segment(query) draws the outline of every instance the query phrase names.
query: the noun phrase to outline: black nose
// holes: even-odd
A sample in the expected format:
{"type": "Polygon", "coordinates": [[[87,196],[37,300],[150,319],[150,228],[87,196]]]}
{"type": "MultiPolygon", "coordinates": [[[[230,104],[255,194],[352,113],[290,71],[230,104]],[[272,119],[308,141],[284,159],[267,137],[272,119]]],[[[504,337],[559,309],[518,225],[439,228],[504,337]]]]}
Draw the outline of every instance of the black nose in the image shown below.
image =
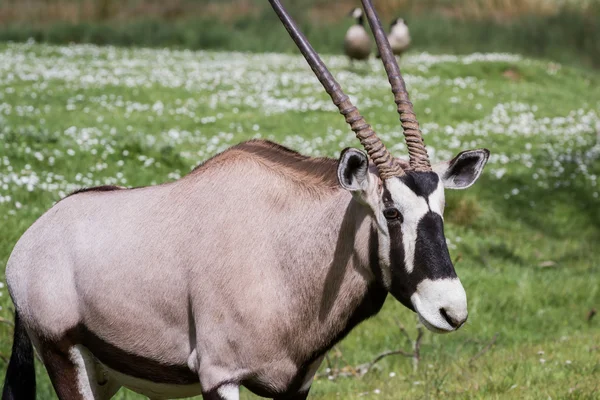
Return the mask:
{"type": "Polygon", "coordinates": [[[468,317],[469,316],[466,317],[462,320],[458,320],[451,317],[444,308],[440,308],[440,313],[444,319],[448,322],[450,326],[456,329],[460,328],[466,321],[468,317]]]}

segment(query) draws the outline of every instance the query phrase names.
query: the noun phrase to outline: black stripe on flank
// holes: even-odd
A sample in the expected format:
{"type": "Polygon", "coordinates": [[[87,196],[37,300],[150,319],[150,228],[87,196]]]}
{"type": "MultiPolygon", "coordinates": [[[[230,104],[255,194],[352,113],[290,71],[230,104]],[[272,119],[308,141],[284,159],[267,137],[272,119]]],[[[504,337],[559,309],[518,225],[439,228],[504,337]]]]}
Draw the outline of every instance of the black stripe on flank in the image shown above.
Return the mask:
{"type": "Polygon", "coordinates": [[[199,383],[198,375],[189,369],[188,365],[167,365],[151,359],[130,353],[108,342],[89,330],[84,326],[80,326],[79,331],[82,345],[86,347],[99,361],[110,368],[123,374],[157,383],[184,385],[194,384],[199,383]]]}

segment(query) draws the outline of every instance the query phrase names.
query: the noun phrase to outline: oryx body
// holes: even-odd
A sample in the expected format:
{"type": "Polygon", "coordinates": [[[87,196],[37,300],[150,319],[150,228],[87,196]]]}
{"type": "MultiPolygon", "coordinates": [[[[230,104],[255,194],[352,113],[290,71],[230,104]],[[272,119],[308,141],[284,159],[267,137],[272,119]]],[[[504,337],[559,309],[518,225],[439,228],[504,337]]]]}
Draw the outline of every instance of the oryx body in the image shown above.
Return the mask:
{"type": "MultiPolygon", "coordinates": [[[[24,233],[9,258],[5,277],[17,312],[13,348],[2,399],[31,399],[35,398],[32,341],[42,358],[60,399],[108,399],[123,385],[155,399],[203,395],[206,399],[235,400],[241,384],[260,395],[293,400],[306,398],[313,376],[326,352],[358,323],[378,312],[388,292],[416,313],[428,328],[441,333],[458,329],[467,318],[466,295],[450,261],[443,230],[444,187],[465,189],[477,179],[488,158],[487,150],[465,151],[450,161],[432,167],[410,113],[403,121],[411,162],[395,160],[338,86],[277,1],[270,2],[367,151],[345,149],[338,160],[307,157],[268,141],[252,141],[237,145],[205,162],[181,180],[156,186],[130,189],[104,187],[78,192],[58,202],[24,233]]],[[[381,49],[384,60],[394,59],[390,49],[381,49]]],[[[371,19],[374,12],[364,0],[371,19]]],[[[380,26],[375,38],[384,35],[380,26]]]]}
{"type": "Polygon", "coordinates": [[[248,142],[224,152],[177,182],[145,188],[77,193],[59,202],[30,228],[15,247],[8,264],[7,279],[20,315],[34,341],[43,349],[47,341],[64,343],[65,348],[81,343],[101,363],[122,374],[161,383],[195,384],[201,376],[203,388],[211,389],[226,381],[237,380],[266,393],[284,393],[301,387],[308,367],[356,323],[378,311],[387,292],[371,267],[378,254],[376,235],[364,209],[337,183],[336,160],[306,158],[267,142],[248,142]],[[138,358],[128,361],[123,354],[135,354],[138,358]],[[147,361],[148,371],[138,365],[147,361]],[[110,345],[110,352],[97,348],[110,345]]]}

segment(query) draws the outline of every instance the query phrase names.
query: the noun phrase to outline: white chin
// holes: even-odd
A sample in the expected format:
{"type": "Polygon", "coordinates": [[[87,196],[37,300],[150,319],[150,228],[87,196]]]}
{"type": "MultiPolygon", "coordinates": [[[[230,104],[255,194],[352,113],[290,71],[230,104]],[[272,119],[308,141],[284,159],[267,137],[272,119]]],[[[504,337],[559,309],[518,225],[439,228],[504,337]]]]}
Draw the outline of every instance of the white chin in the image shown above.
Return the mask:
{"type": "Polygon", "coordinates": [[[458,278],[451,279],[439,279],[435,280],[425,279],[417,285],[417,289],[411,297],[411,302],[421,321],[426,328],[437,333],[446,333],[454,331],[467,319],[467,303],[466,294],[462,285],[458,278]],[[447,318],[454,320],[452,326],[447,318]],[[445,317],[440,311],[444,309],[445,317]]]}
{"type": "Polygon", "coordinates": [[[435,333],[448,333],[454,331],[455,329],[448,324],[446,322],[446,326],[442,327],[441,327],[434,325],[426,320],[422,315],[417,312],[417,314],[421,323],[429,330],[435,333]]]}

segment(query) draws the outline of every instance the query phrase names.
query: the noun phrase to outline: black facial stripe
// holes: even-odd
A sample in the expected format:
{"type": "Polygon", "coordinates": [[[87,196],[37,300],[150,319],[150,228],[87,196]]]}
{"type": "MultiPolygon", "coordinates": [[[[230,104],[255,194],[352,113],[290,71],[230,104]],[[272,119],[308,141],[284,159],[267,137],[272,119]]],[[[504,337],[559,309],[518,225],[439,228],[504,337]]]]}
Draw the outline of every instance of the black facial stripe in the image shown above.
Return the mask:
{"type": "Polygon", "coordinates": [[[436,213],[429,211],[419,222],[417,229],[417,241],[415,246],[414,267],[411,277],[418,282],[427,278],[432,280],[446,278],[455,278],[456,274],[449,254],[444,234],[442,217],[436,213]]]}
{"type": "Polygon", "coordinates": [[[417,285],[425,279],[433,280],[447,278],[456,278],[456,274],[449,254],[443,231],[443,222],[441,216],[429,210],[418,223],[412,272],[408,274],[405,262],[405,253],[400,221],[388,221],[388,227],[390,239],[391,283],[390,293],[399,301],[408,308],[414,311],[410,298],[417,289],[417,285]]]}
{"type": "Polygon", "coordinates": [[[411,277],[409,277],[405,266],[405,254],[400,221],[387,221],[390,241],[391,283],[390,293],[407,308],[415,311],[410,298],[416,289],[416,285],[413,284],[411,277]]]}
{"type": "Polygon", "coordinates": [[[394,204],[393,199],[390,192],[386,186],[384,181],[383,186],[383,190],[382,199],[385,206],[386,204],[386,207],[391,206],[394,204]]]}
{"type": "Polygon", "coordinates": [[[383,278],[381,268],[380,258],[379,253],[379,238],[378,233],[376,228],[372,227],[370,232],[369,241],[369,261],[376,281],[383,287],[383,278]]]}
{"type": "Polygon", "coordinates": [[[423,172],[407,171],[406,174],[398,178],[417,195],[423,197],[428,200],[429,196],[437,189],[439,182],[439,176],[433,171],[423,172]]]}

